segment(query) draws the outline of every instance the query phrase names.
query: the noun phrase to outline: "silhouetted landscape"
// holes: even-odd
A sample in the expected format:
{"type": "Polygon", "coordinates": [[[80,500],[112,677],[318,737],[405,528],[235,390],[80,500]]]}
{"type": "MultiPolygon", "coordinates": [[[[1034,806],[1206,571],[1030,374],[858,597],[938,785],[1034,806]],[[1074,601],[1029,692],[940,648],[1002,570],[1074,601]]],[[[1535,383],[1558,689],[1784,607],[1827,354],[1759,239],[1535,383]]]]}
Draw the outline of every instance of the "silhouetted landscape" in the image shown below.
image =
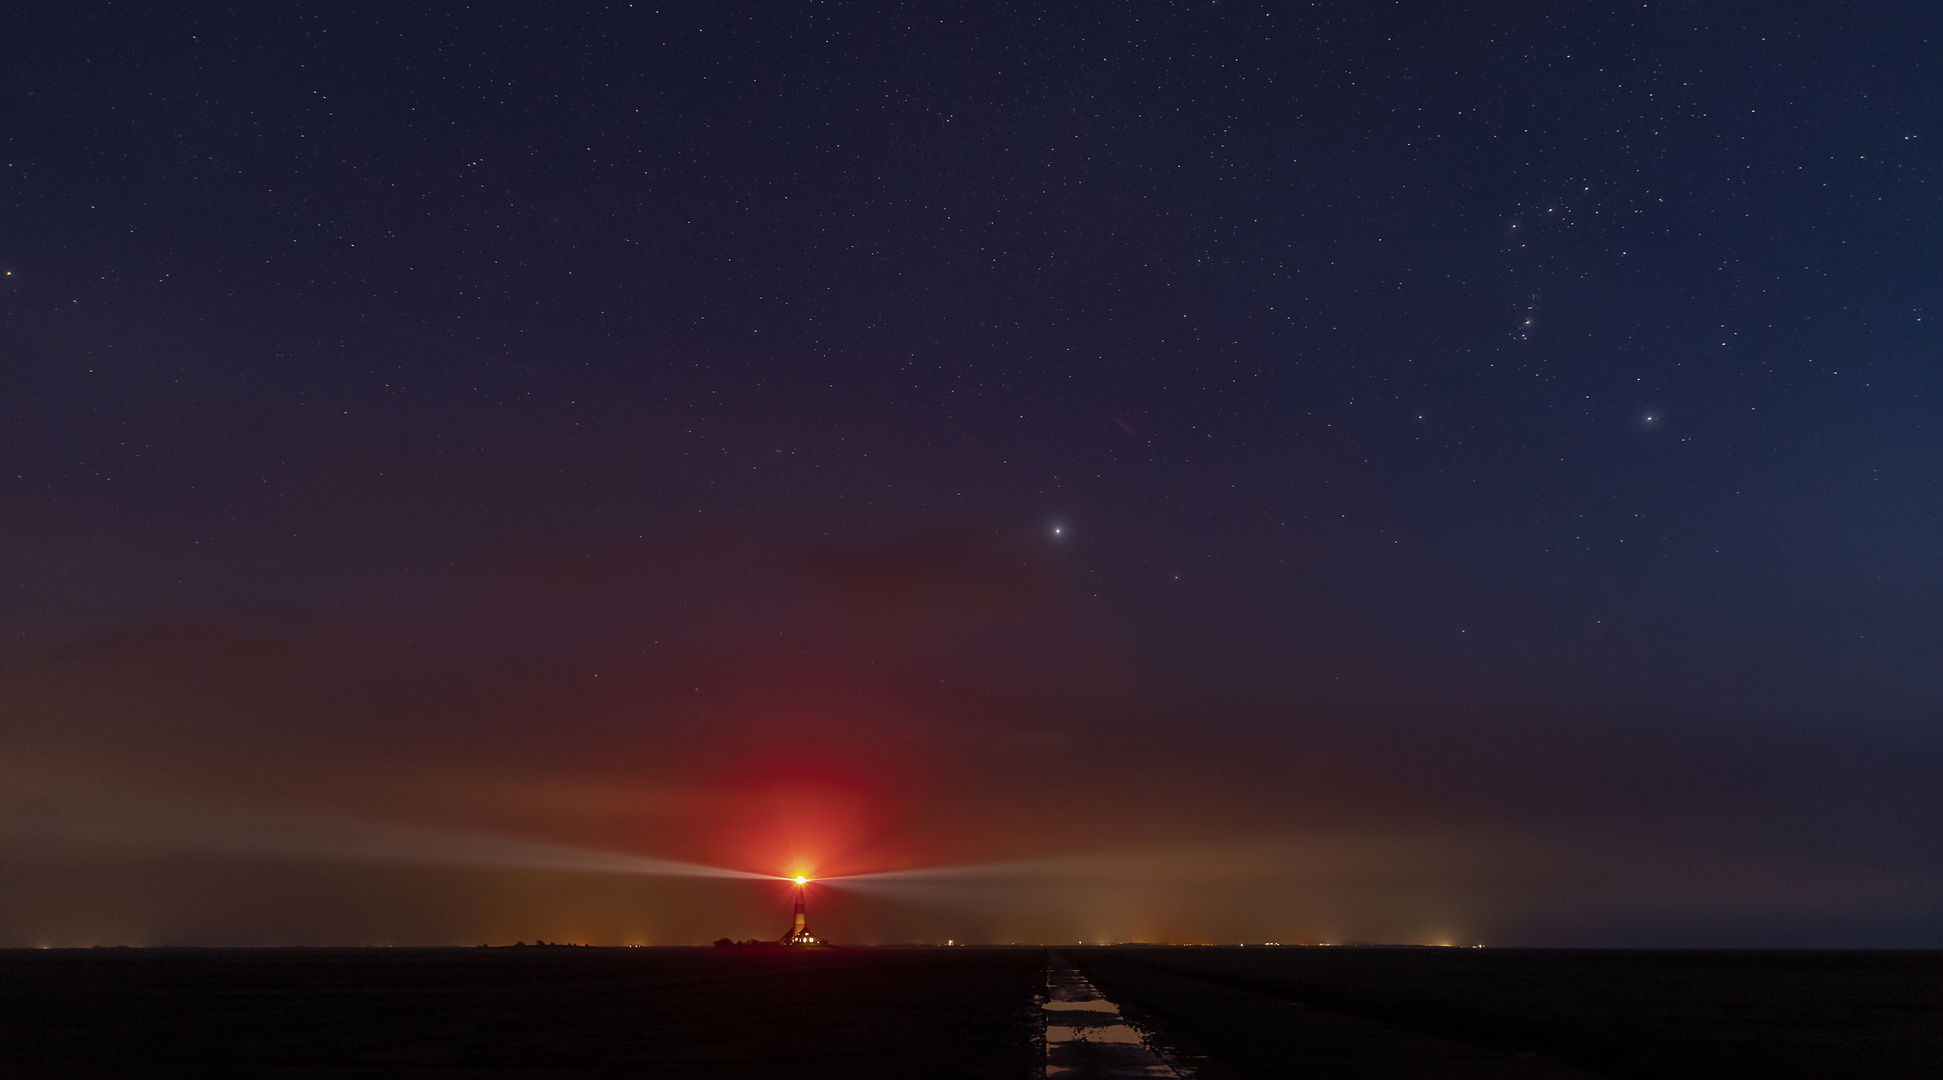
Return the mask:
{"type": "Polygon", "coordinates": [[[1933,1077],[1943,1070],[1943,953],[1881,952],[1320,948],[1268,949],[1063,949],[1097,986],[1180,1051],[1209,1058],[1202,1077],[1388,1076],[1416,1077],[1585,1075],[1648,1078],[1933,1077]]]}
{"type": "MultiPolygon", "coordinates": [[[[0,1075],[12,1077],[275,1076],[1032,1077],[1044,1072],[1040,1004],[1050,952],[1040,948],[860,948],[755,950],[531,947],[490,949],[20,950],[0,954],[0,1075]]],[[[1258,1077],[1934,1077],[1943,1067],[1943,954],[1933,952],[1589,951],[1338,948],[1089,947],[1060,949],[1179,1071],[1209,1080],[1258,1077]]]]}

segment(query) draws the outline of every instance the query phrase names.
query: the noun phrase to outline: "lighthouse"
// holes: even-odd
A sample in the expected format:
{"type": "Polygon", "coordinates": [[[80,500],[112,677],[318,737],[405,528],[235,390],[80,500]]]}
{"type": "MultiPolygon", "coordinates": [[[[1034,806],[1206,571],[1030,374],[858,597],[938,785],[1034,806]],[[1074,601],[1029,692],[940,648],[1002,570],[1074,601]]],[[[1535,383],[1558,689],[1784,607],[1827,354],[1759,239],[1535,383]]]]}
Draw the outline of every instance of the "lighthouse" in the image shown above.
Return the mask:
{"type": "Polygon", "coordinates": [[[822,943],[807,929],[806,908],[806,889],[808,882],[807,878],[799,875],[795,879],[795,895],[792,927],[782,940],[783,945],[817,945],[822,943]]]}

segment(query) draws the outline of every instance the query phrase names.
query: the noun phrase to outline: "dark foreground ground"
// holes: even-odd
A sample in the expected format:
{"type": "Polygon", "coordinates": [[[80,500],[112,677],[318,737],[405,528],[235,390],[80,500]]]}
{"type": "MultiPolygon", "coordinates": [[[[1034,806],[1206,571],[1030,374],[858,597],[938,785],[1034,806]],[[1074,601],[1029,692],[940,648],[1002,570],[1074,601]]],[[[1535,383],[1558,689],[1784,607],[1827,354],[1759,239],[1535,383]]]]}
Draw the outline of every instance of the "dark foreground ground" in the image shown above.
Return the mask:
{"type": "MultiPolygon", "coordinates": [[[[0,1077],[844,1077],[1033,1077],[1041,1063],[1037,1004],[1047,953],[1025,949],[871,949],[800,952],[533,948],[483,950],[133,950],[0,952],[0,1077]]],[[[1101,991],[1152,1032],[1161,1048],[1208,1080],[1266,1077],[1604,1077],[1670,1078],[1943,1077],[1943,953],[1522,951],[1518,950],[1093,948],[1062,950],[1101,991]]]]}
{"type": "Polygon", "coordinates": [[[1129,948],[1064,951],[1100,989],[1190,1062],[1200,1057],[1203,1080],[1262,1077],[1618,1077],[1660,1080],[1793,1080],[1797,1078],[1943,1078],[1943,952],[1374,949],[1129,948]]]}
{"type": "Polygon", "coordinates": [[[0,953],[0,1077],[380,1077],[971,1078],[1029,1076],[1035,1062],[1033,998],[1043,978],[1044,952],[953,949],[786,951],[529,947],[490,949],[232,950],[104,950],[0,953]]]}

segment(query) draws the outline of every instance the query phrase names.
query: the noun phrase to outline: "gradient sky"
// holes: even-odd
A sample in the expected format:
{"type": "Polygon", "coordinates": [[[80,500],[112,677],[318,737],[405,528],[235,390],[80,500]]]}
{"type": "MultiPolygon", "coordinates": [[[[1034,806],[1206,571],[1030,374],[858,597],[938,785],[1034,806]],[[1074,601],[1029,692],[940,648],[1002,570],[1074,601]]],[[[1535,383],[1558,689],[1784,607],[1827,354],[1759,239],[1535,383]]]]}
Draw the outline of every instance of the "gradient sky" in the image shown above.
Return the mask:
{"type": "Polygon", "coordinates": [[[888,874],[816,887],[812,925],[836,941],[1443,941],[1506,944],[1943,944],[1943,8],[1919,3],[1132,3],[1109,4],[205,4],[13,3],[0,23],[0,944],[687,942],[782,933],[789,899],[773,881],[686,872],[888,874]]]}

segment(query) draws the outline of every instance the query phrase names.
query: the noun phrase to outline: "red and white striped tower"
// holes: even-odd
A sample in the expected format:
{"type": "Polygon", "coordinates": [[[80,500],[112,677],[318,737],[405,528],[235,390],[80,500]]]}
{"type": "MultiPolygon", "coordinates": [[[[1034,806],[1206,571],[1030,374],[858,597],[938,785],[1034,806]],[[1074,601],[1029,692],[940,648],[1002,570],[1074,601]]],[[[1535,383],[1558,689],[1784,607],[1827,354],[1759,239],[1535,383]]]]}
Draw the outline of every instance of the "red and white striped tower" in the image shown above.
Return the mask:
{"type": "Polygon", "coordinates": [[[806,909],[806,895],[808,880],[801,875],[795,879],[795,896],[792,928],[781,941],[787,945],[816,945],[820,943],[807,928],[806,909]]]}

